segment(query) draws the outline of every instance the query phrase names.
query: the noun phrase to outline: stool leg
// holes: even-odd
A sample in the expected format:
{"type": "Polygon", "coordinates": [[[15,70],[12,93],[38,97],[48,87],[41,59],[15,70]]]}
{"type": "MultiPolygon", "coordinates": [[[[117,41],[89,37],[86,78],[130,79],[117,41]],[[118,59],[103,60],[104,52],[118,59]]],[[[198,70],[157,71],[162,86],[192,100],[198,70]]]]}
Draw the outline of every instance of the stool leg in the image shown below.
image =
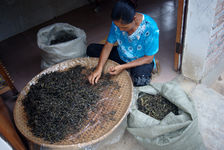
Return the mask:
{"type": "Polygon", "coordinates": [[[3,66],[1,62],[0,63],[0,73],[5,81],[6,81],[7,85],[9,86],[15,96],[16,94],[17,96],[18,92],[17,90],[13,84],[11,79],[10,78],[8,73],[4,66],[3,66]]]}

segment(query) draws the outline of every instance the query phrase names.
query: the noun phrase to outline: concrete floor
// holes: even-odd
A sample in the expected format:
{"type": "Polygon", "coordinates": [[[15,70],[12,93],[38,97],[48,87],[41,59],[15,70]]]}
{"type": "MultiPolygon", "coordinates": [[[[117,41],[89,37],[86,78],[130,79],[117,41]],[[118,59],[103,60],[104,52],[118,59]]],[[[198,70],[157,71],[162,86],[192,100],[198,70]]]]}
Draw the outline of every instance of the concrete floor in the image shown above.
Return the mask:
{"type": "MultiPolygon", "coordinates": [[[[175,45],[176,23],[176,15],[177,5],[176,0],[140,0],[138,6],[138,11],[149,15],[154,18],[158,25],[160,30],[160,50],[156,56],[159,59],[161,68],[160,74],[155,77],[152,82],[164,82],[169,81],[175,78],[180,83],[187,93],[194,96],[199,116],[199,125],[205,144],[208,149],[221,150],[224,145],[223,129],[221,128],[224,124],[220,114],[224,114],[222,110],[223,102],[224,104],[223,96],[219,94],[217,97],[217,92],[202,85],[198,85],[185,79],[173,70],[174,50],[175,45]],[[216,116],[213,121],[213,125],[209,124],[210,118],[212,115],[216,116]],[[204,112],[209,112],[210,117],[206,116],[204,112]]],[[[111,22],[110,17],[110,9],[111,11],[113,1],[101,1],[101,10],[98,14],[93,12],[94,5],[87,5],[51,20],[42,24],[22,33],[0,42],[0,58],[1,60],[8,70],[12,78],[17,89],[21,91],[25,84],[41,71],[40,67],[41,53],[40,55],[41,50],[38,48],[36,36],[38,30],[45,26],[58,22],[65,22],[82,29],[87,33],[87,44],[101,41],[108,34],[111,22]]],[[[118,143],[102,148],[105,150],[113,150],[117,149],[128,150],[145,150],[142,146],[138,144],[134,137],[127,132],[125,132],[124,137],[118,143]]],[[[12,111],[15,102],[10,91],[2,96],[10,110],[12,111]]],[[[216,87],[217,84],[213,86],[216,87]]]]}

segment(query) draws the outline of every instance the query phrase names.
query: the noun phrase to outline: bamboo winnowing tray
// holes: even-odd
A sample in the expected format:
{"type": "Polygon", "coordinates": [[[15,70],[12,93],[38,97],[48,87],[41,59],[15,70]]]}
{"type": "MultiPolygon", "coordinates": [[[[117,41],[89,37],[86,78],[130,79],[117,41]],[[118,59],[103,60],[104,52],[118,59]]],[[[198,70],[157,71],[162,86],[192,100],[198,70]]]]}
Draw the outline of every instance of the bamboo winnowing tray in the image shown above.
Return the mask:
{"type": "MultiPolygon", "coordinates": [[[[64,71],[68,69],[77,65],[81,65],[88,68],[92,68],[96,66],[99,58],[92,58],[86,57],[84,58],[78,58],[66,61],[53,66],[43,71],[32,79],[24,88],[20,93],[15,105],[14,112],[14,117],[15,123],[20,132],[29,140],[39,145],[43,145],[50,148],[64,148],[68,147],[79,148],[97,143],[104,139],[116,129],[120,124],[127,114],[131,103],[132,93],[133,87],[131,79],[127,71],[123,71],[118,75],[113,78],[114,81],[118,82],[120,89],[112,92],[105,92],[104,97],[105,101],[104,105],[100,111],[96,113],[89,113],[89,118],[82,129],[77,133],[73,135],[68,136],[65,140],[52,144],[40,138],[36,137],[31,133],[30,129],[27,125],[27,120],[22,103],[22,101],[28,92],[31,85],[36,83],[39,77],[44,74],[56,71],[64,71]],[[112,111],[116,112],[111,120],[103,118],[103,114],[106,114],[112,111]],[[93,124],[88,123],[93,119],[97,122],[93,124]],[[106,94],[111,93],[108,95],[106,94]]],[[[110,60],[109,59],[104,67],[104,71],[108,69],[108,67],[113,66],[118,64],[110,60]]]]}

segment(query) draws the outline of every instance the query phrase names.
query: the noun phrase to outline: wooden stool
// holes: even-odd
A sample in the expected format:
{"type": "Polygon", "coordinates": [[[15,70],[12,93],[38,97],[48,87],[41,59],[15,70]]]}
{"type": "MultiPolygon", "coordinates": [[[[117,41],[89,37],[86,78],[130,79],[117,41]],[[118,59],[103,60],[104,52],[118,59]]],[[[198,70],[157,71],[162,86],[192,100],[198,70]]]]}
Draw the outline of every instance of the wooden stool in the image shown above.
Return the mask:
{"type": "Polygon", "coordinates": [[[0,60],[0,95],[10,90],[12,91],[15,96],[16,94],[17,96],[18,92],[13,83],[13,82],[10,77],[8,72],[1,62],[0,60]]]}

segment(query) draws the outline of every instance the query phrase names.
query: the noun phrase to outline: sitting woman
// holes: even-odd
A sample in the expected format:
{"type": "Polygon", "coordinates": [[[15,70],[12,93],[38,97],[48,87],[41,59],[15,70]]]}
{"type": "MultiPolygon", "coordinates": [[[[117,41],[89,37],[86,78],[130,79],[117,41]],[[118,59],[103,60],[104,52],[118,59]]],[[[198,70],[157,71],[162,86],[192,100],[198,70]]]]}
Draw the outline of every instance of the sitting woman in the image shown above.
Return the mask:
{"type": "Polygon", "coordinates": [[[87,55],[91,57],[99,57],[99,61],[97,66],[95,70],[91,74],[88,78],[89,82],[93,84],[97,83],[101,76],[103,68],[108,58],[120,64],[109,68],[108,72],[112,75],[116,75],[120,73],[123,69],[130,69],[131,76],[134,84],[134,86],[141,86],[149,84],[151,77],[151,73],[153,69],[155,64],[155,60],[154,55],[158,52],[159,46],[159,30],[155,21],[150,17],[142,13],[136,12],[136,1],[132,0],[119,0],[115,5],[113,9],[111,14],[112,22],[111,28],[105,45],[97,44],[90,44],[87,49],[87,55]],[[118,47],[113,45],[118,41],[118,47]]]}

